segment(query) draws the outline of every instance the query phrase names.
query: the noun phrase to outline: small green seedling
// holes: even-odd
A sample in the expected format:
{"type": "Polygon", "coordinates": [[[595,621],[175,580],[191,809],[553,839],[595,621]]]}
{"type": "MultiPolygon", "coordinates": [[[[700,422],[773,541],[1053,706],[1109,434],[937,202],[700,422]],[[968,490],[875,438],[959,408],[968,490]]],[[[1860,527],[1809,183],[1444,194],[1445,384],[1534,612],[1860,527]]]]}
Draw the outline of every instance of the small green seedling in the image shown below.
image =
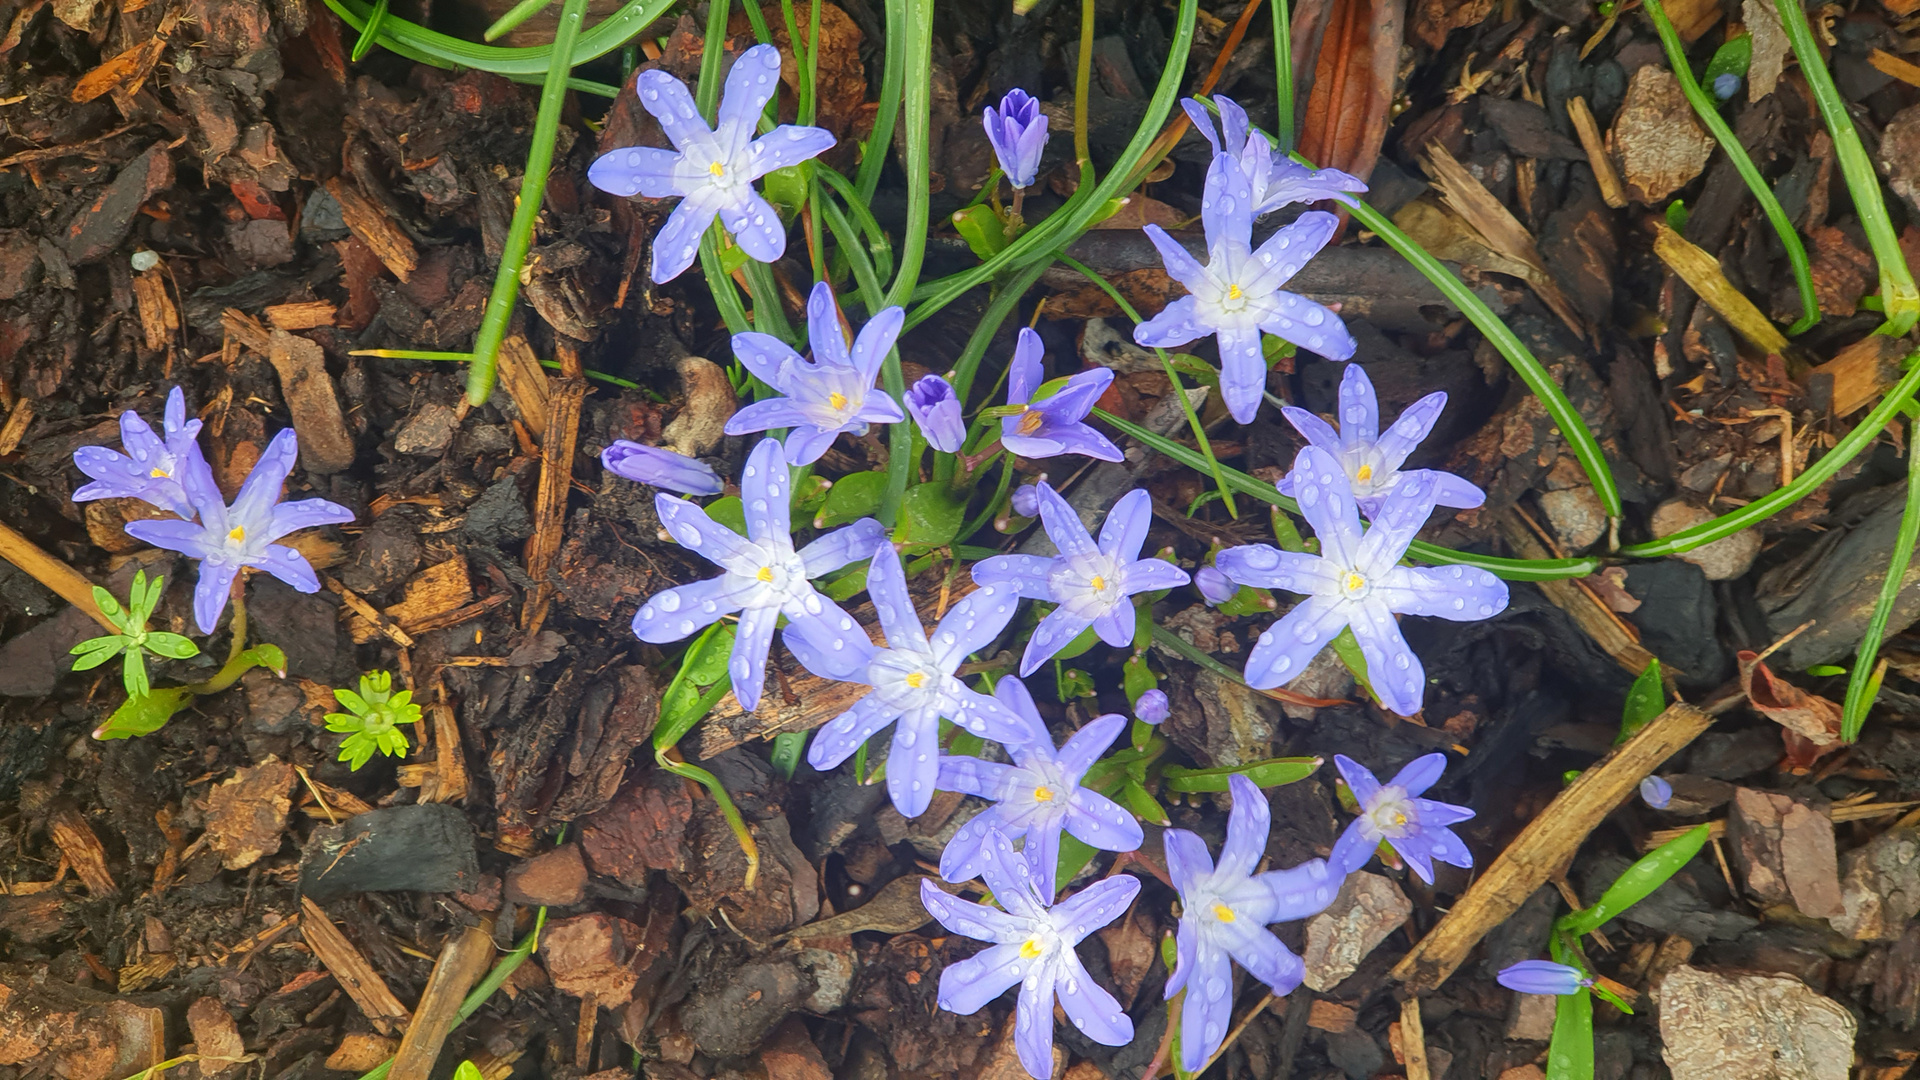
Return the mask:
{"type": "Polygon", "coordinates": [[[143,570],[136,573],[131,586],[127,608],[123,609],[109,591],[97,586],[92,589],[97,606],[121,632],[83,641],[70,651],[76,658],[72,665],[73,672],[88,670],[102,665],[117,655],[123,655],[123,682],[130,697],[144,697],[151,689],[143,654],[148,651],[167,658],[184,659],[199,654],[199,647],[184,636],[162,631],[149,631],[146,625],[163,592],[164,577],[156,577],[149,582],[143,570]]]}
{"type": "Polygon", "coordinates": [[[358,693],[337,688],[333,694],[349,713],[328,713],[325,718],[329,731],[349,733],[342,741],[338,759],[349,763],[350,769],[356,771],[378,751],[388,756],[403,756],[409,748],[409,741],[399,725],[417,723],[421,717],[421,707],[413,703],[410,689],[392,693],[391,673],[380,671],[364,674],[360,680],[358,693]]]}

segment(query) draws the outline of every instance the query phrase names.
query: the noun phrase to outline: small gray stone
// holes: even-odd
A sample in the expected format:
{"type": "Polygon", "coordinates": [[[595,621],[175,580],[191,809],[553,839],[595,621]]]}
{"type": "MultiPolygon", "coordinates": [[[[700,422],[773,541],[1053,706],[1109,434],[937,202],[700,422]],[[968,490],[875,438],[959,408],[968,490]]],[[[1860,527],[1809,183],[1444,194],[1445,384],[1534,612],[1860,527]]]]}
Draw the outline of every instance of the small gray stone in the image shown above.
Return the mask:
{"type": "Polygon", "coordinates": [[[459,421],[456,412],[448,406],[437,403],[429,403],[412,416],[395,435],[394,447],[397,452],[415,456],[435,457],[444,452],[451,443],[459,421]]]}
{"type": "MultiPolygon", "coordinates": [[[[1757,532],[1746,529],[1727,537],[1673,556],[1700,567],[1708,580],[1728,580],[1742,576],[1750,569],[1761,548],[1761,538],[1757,532]]],[[[1672,499],[1656,508],[1649,524],[1655,536],[1663,538],[1686,528],[1712,520],[1715,515],[1682,499],[1672,499]]]]}
{"type": "Polygon", "coordinates": [[[1306,986],[1321,993],[1332,989],[1354,972],[1364,958],[1411,915],[1412,905],[1394,882],[1380,875],[1361,872],[1347,876],[1334,903],[1307,923],[1304,954],[1306,986]]]}
{"type": "Polygon", "coordinates": [[[1506,1038],[1510,1040],[1544,1042],[1551,1039],[1557,1007],[1557,997],[1553,995],[1514,993],[1508,1016],[1506,1038]]]}
{"type": "Polygon", "coordinates": [[[1598,541],[1606,529],[1607,513],[1590,486],[1581,486],[1562,490],[1545,492],[1539,496],[1540,505],[1555,536],[1566,551],[1573,552],[1583,550],[1598,541]]]}
{"type": "Polygon", "coordinates": [[[1745,1077],[1773,1080],[1847,1080],[1852,1062],[1856,1022],[1850,1011],[1792,978],[1751,975],[1722,975],[1682,965],[1666,977],[1656,991],[1664,1059],[1675,1080],[1716,1080],[1745,1077]]]}
{"type": "Polygon", "coordinates": [[[1858,940],[1895,940],[1901,936],[1907,922],[1920,912],[1920,831],[1910,827],[1889,830],[1861,848],[1846,853],[1841,860],[1843,914],[1830,918],[1832,927],[1858,940]]]}

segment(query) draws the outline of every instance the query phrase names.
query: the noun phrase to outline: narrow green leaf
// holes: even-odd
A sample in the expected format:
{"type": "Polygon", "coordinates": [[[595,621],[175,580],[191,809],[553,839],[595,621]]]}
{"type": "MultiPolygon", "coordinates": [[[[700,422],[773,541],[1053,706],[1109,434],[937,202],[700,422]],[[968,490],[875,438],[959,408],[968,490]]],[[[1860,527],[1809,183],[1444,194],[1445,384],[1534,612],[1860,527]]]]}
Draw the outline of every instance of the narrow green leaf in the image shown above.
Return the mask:
{"type": "Polygon", "coordinates": [[[1665,710],[1665,694],[1660,663],[1655,657],[1631,686],[1625,701],[1620,732],[1616,742],[1625,742],[1665,710]]]}
{"type": "Polygon", "coordinates": [[[1843,705],[1842,742],[1851,743],[1857,739],[1878,691],[1880,674],[1875,662],[1897,599],[1906,582],[1907,572],[1915,546],[1920,542],[1920,449],[1912,445],[1912,436],[1920,430],[1920,423],[1909,424],[1908,451],[1908,480],[1902,516],[1888,566],[1865,632],[1856,650],[1856,657],[1843,705]]]}
{"type": "Polygon", "coordinates": [[[1128,809],[1143,821],[1158,825],[1165,826],[1169,824],[1169,819],[1165,810],[1141,784],[1130,777],[1124,781],[1121,790],[1122,798],[1128,809]]]}
{"type": "Polygon", "coordinates": [[[1697,855],[1710,836],[1710,825],[1702,824],[1649,853],[1623,872],[1591,907],[1563,916],[1556,921],[1556,928],[1575,937],[1597,929],[1655,891],[1697,855]]]}
{"type": "Polygon", "coordinates": [[[1593,1020],[1591,994],[1585,987],[1573,994],[1558,996],[1556,1003],[1555,1021],[1548,1055],[1547,1080],[1592,1080],[1594,1072],[1593,1020]]]}
{"type": "Polygon", "coordinates": [[[1320,758],[1294,757],[1268,759],[1242,766],[1193,769],[1169,765],[1162,772],[1165,790],[1184,793],[1205,792],[1223,792],[1229,790],[1229,777],[1234,774],[1244,775],[1261,787],[1274,787],[1296,782],[1312,775],[1323,764],[1320,758]]]}
{"type": "Polygon", "coordinates": [[[800,731],[791,731],[778,734],[773,739],[770,760],[775,772],[784,780],[791,780],[804,754],[809,733],[800,731]]]}
{"type": "Polygon", "coordinates": [[[193,641],[181,635],[163,631],[152,631],[147,634],[145,645],[147,649],[159,655],[174,659],[185,659],[199,654],[200,649],[193,641]]]}
{"type": "Polygon", "coordinates": [[[123,663],[123,684],[129,695],[137,697],[147,694],[151,688],[142,652],[138,649],[128,649],[125,653],[123,663]]]}

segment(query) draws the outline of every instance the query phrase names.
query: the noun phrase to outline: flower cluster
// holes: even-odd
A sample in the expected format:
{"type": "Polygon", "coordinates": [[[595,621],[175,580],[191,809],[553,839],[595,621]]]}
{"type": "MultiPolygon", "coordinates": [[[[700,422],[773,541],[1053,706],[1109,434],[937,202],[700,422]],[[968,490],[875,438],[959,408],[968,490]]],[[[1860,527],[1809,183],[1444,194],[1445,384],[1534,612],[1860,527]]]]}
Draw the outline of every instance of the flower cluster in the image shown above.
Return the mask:
{"type": "Polygon", "coordinates": [[[298,457],[297,435],[291,427],[280,432],[260,456],[231,505],[227,503],[197,442],[200,420],[186,420],[184,394],[175,386],[166,401],[163,439],[131,409],[120,417],[124,454],[96,445],[75,450],[75,465],[94,480],[74,493],[75,501],[114,497],[135,497],[177,517],[130,522],[123,528],[129,534],[152,545],[184,554],[201,563],[194,598],[195,621],[202,633],[213,634],[234,582],[242,569],[264,570],[303,593],[317,592],[321,584],[304,555],[277,542],[297,530],[354,520],[352,510],[321,498],[282,503],[282,489],[298,457]]]}
{"type": "MultiPolygon", "coordinates": [[[[775,629],[798,662],[818,677],[869,688],[816,732],[806,756],[814,769],[834,769],[885,735],[883,774],[893,808],[910,818],[926,812],[937,790],[967,794],[986,805],[958,822],[938,861],[940,879],[957,885],[980,878],[992,899],[976,904],[923,881],[923,904],[947,929],[991,945],[941,972],[940,1007],[971,1014],[1016,985],[1015,1040],[1022,1065],[1037,1078],[1051,1074],[1054,1005],[1087,1037],[1114,1046],[1132,1038],[1134,1022],[1075,956],[1076,944],[1120,914],[1138,894],[1138,879],[1116,873],[1072,891],[1091,850],[1132,853],[1147,841],[1142,817],[1165,825],[1147,765],[1168,743],[1153,732],[1174,710],[1164,690],[1136,688],[1135,720],[1116,712],[1051,731],[1022,679],[1099,641],[1144,650],[1153,600],[1191,583],[1209,604],[1237,603],[1246,587],[1283,588],[1306,597],[1259,637],[1247,663],[1247,683],[1265,689],[1293,679],[1339,633],[1351,630],[1375,696],[1402,716],[1420,711],[1426,676],[1398,628],[1399,614],[1483,620],[1507,606],[1506,586],[1476,567],[1400,565],[1434,508],[1479,506],[1482,493],[1456,476],[1403,466],[1445,406],[1444,394],[1424,398],[1381,433],[1376,399],[1361,367],[1348,367],[1336,427],[1300,409],[1285,414],[1308,441],[1282,484],[1319,540],[1316,554],[1253,543],[1220,551],[1194,574],[1144,552],[1155,504],[1145,489],[1123,492],[1103,515],[1084,516],[1041,476],[1011,492],[1007,509],[1040,522],[1054,554],[995,554],[972,564],[972,588],[928,626],[910,590],[908,561],[938,543],[893,544],[878,521],[865,517],[795,549],[792,473],[820,459],[839,436],[910,419],[934,450],[959,456],[969,474],[997,451],[1034,460],[1065,454],[1122,462],[1122,451],[1086,421],[1115,375],[1099,366],[1047,381],[1039,333],[1023,328],[1009,363],[1007,405],[985,409],[971,428],[958,382],[927,374],[896,398],[875,383],[906,321],[900,307],[874,312],[850,339],[829,283],[819,283],[808,301],[809,360],[775,337],[745,332],[732,340],[740,365],[772,391],[731,417],[729,434],[773,432],[752,449],[739,480],[740,531],[671,493],[654,497],[666,534],[721,567],[721,576],[663,590],[642,602],[632,625],[641,640],[665,644],[737,615],[727,672],[741,707],[757,709],[775,629]],[[1039,606],[1014,675],[969,685],[967,666],[1004,642],[1026,600],[1039,606]],[[883,642],[828,597],[851,597],[864,582],[883,642]],[[1133,748],[1108,754],[1131,726],[1133,748]]],[[[1232,815],[1217,861],[1200,836],[1174,828],[1165,833],[1166,871],[1181,900],[1169,997],[1180,1009],[1182,1069],[1197,1073],[1220,1049],[1230,1030],[1234,963],[1282,995],[1301,983],[1305,965],[1267,927],[1317,914],[1377,851],[1430,883],[1435,862],[1471,866],[1467,844],[1450,829],[1473,812],[1421,796],[1438,781],[1446,760],[1436,753],[1410,763],[1386,785],[1345,756],[1335,759],[1359,812],[1327,857],[1276,870],[1263,866],[1270,826],[1267,798],[1247,775],[1228,776],[1232,815]]],[[[1158,228],[1148,231],[1191,294],[1137,329],[1142,344],[1177,345],[1209,333],[1221,342],[1224,399],[1237,419],[1250,420],[1264,395],[1267,333],[1342,359],[1355,344],[1334,312],[1279,287],[1334,235],[1334,215],[1309,211],[1255,248],[1253,219],[1287,202],[1351,198],[1359,180],[1278,160],[1233,102],[1219,99],[1220,129],[1191,101],[1188,108],[1216,148],[1203,205],[1209,261],[1203,266],[1158,228]]],[[[1037,182],[1046,124],[1032,98],[1015,93],[986,115],[989,138],[1017,194],[1037,182]]],[[[605,459],[621,475],[689,495],[724,489],[698,462],[618,443],[605,459]]]]}

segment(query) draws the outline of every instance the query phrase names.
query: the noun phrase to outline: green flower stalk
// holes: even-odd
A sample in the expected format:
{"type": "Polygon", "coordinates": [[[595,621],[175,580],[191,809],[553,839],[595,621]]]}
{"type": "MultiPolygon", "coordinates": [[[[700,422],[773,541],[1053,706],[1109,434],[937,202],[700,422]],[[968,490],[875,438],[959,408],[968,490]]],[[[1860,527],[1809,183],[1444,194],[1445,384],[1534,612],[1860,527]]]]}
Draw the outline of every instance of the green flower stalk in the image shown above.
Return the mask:
{"type": "Polygon", "coordinates": [[[376,750],[387,756],[404,756],[411,745],[399,725],[417,723],[423,714],[419,705],[413,703],[410,689],[392,693],[391,673],[380,671],[364,674],[359,681],[359,693],[336,688],[333,695],[350,712],[325,714],[329,731],[348,733],[342,741],[338,759],[349,763],[351,770],[356,771],[372,757],[376,750]]]}
{"type": "Polygon", "coordinates": [[[144,658],[147,651],[172,659],[184,659],[198,654],[199,648],[184,636],[162,631],[148,631],[146,625],[163,592],[164,577],[156,577],[150,583],[143,571],[137,571],[131,586],[127,608],[123,609],[108,591],[97,586],[93,587],[93,596],[101,611],[122,632],[82,641],[70,651],[76,656],[71,669],[77,672],[99,667],[118,654],[123,656],[123,681],[129,696],[136,698],[146,696],[151,689],[144,658]]]}

